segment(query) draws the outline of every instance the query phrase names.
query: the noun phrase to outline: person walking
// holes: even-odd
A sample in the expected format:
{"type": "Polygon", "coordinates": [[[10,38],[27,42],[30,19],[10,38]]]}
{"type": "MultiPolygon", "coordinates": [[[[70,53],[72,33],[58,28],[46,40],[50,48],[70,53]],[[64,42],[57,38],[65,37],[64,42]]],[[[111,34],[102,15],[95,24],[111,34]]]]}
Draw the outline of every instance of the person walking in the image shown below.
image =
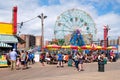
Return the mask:
{"type": "Polygon", "coordinates": [[[21,57],[21,55],[19,51],[17,49],[16,53],[17,51],[17,55],[16,64],[16,69],[19,70],[21,65],[20,55],[21,57]]]}
{"type": "Polygon", "coordinates": [[[11,51],[9,55],[11,64],[11,70],[12,70],[16,69],[16,65],[17,53],[15,49],[12,50],[14,51],[11,51]]]}
{"type": "Polygon", "coordinates": [[[40,64],[41,62],[42,66],[45,66],[44,62],[45,56],[45,55],[46,54],[42,53],[40,55],[40,64]]]}
{"type": "Polygon", "coordinates": [[[57,56],[57,58],[58,62],[57,67],[64,67],[63,64],[63,57],[62,52],[59,52],[57,56]]]}
{"type": "Polygon", "coordinates": [[[21,52],[21,60],[22,70],[26,69],[26,57],[27,55],[23,49],[21,52]]]}
{"type": "Polygon", "coordinates": [[[35,55],[32,51],[31,55],[32,63],[33,65],[35,63],[34,59],[35,55]]]}
{"type": "Polygon", "coordinates": [[[84,71],[83,64],[83,57],[82,53],[78,53],[77,55],[79,64],[78,63],[78,68],[79,70],[77,71],[84,71]]]}
{"type": "Polygon", "coordinates": [[[78,59],[79,57],[78,56],[78,52],[75,52],[74,54],[73,61],[74,59],[74,64],[77,71],[79,71],[79,66],[78,68],[79,63],[78,59]]]}

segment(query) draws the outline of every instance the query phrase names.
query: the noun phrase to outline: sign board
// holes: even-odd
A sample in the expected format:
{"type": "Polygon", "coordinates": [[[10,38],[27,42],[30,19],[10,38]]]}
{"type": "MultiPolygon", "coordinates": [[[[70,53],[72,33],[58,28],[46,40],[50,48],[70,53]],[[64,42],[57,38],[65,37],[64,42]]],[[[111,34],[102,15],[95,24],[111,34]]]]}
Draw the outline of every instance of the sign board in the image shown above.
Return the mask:
{"type": "Polygon", "coordinates": [[[0,34],[5,34],[12,35],[13,33],[13,27],[12,23],[6,23],[0,22],[0,34]]]}
{"type": "Polygon", "coordinates": [[[6,57],[3,55],[1,55],[0,58],[0,67],[8,66],[7,63],[6,57]]]}

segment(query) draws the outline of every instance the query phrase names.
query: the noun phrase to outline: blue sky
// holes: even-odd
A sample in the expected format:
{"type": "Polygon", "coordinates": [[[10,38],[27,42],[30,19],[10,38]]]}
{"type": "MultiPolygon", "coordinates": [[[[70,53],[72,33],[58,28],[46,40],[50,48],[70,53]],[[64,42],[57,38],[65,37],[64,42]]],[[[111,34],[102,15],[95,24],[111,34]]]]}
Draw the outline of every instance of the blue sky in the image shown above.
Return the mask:
{"type": "Polygon", "coordinates": [[[46,6],[55,5],[59,5],[60,4],[59,0],[39,0],[39,4],[43,6],[46,5],[46,6]]]}
{"type": "MultiPolygon", "coordinates": [[[[98,15],[101,15],[106,14],[110,12],[114,12],[115,13],[120,14],[120,8],[119,4],[120,6],[120,1],[116,0],[75,0],[75,1],[79,1],[80,4],[87,5],[93,5],[96,9],[98,13],[98,15]]],[[[47,6],[56,5],[60,5],[61,4],[59,0],[39,0],[39,4],[43,6],[47,6]]],[[[74,0],[72,1],[74,2],[74,0]]]]}
{"type": "MultiPolygon", "coordinates": [[[[97,36],[102,36],[100,37],[102,40],[103,36],[103,26],[108,24],[111,29],[109,33],[110,38],[118,38],[116,37],[120,36],[120,31],[119,27],[120,19],[120,0],[4,0],[6,1],[0,0],[0,22],[11,22],[12,20],[12,10],[13,6],[17,6],[18,8],[18,23],[26,21],[31,19],[41,14],[42,13],[43,13],[48,16],[47,17],[44,21],[44,28],[45,40],[52,40],[50,39],[54,38],[54,31],[55,23],[57,19],[57,17],[61,15],[62,13],[66,11],[74,8],[75,9],[83,10],[84,11],[91,16],[94,21],[95,25],[96,23],[97,32],[97,36]]],[[[18,24],[18,29],[21,33],[22,34],[26,34],[41,35],[41,22],[39,18],[36,18],[23,24],[23,27],[20,29],[18,24]]]]}
{"type": "Polygon", "coordinates": [[[103,15],[111,12],[118,14],[120,14],[120,5],[119,7],[120,4],[120,3],[119,3],[115,0],[105,0],[108,2],[103,2],[103,4],[99,5],[95,3],[92,3],[93,5],[96,9],[99,15],[103,15]]]}

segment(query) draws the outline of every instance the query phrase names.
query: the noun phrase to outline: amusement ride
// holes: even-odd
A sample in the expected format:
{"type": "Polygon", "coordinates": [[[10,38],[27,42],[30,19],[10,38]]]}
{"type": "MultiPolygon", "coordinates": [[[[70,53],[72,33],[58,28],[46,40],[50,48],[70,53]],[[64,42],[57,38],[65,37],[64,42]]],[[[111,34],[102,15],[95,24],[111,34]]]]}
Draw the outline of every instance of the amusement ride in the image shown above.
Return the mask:
{"type": "Polygon", "coordinates": [[[71,9],[69,10],[68,10],[64,12],[59,16],[58,16],[55,24],[54,31],[55,39],[58,40],[58,44],[59,42],[63,42],[58,45],[69,45],[82,46],[86,44],[91,44],[92,41],[96,39],[96,36],[97,30],[95,26],[95,24],[91,16],[84,11],[83,10],[75,9],[71,9]]]}

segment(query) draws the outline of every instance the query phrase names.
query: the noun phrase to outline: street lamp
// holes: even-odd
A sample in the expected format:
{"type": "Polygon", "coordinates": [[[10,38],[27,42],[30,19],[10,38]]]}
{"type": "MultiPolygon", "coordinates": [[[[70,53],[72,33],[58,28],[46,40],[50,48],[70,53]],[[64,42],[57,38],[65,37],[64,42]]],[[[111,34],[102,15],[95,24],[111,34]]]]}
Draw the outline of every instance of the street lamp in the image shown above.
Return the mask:
{"type": "Polygon", "coordinates": [[[41,48],[45,47],[44,46],[44,27],[43,29],[44,25],[43,23],[45,18],[46,18],[48,17],[43,15],[45,14],[41,13],[41,15],[36,16],[41,19],[41,24],[42,28],[41,33],[42,31],[41,38],[41,48]]]}

